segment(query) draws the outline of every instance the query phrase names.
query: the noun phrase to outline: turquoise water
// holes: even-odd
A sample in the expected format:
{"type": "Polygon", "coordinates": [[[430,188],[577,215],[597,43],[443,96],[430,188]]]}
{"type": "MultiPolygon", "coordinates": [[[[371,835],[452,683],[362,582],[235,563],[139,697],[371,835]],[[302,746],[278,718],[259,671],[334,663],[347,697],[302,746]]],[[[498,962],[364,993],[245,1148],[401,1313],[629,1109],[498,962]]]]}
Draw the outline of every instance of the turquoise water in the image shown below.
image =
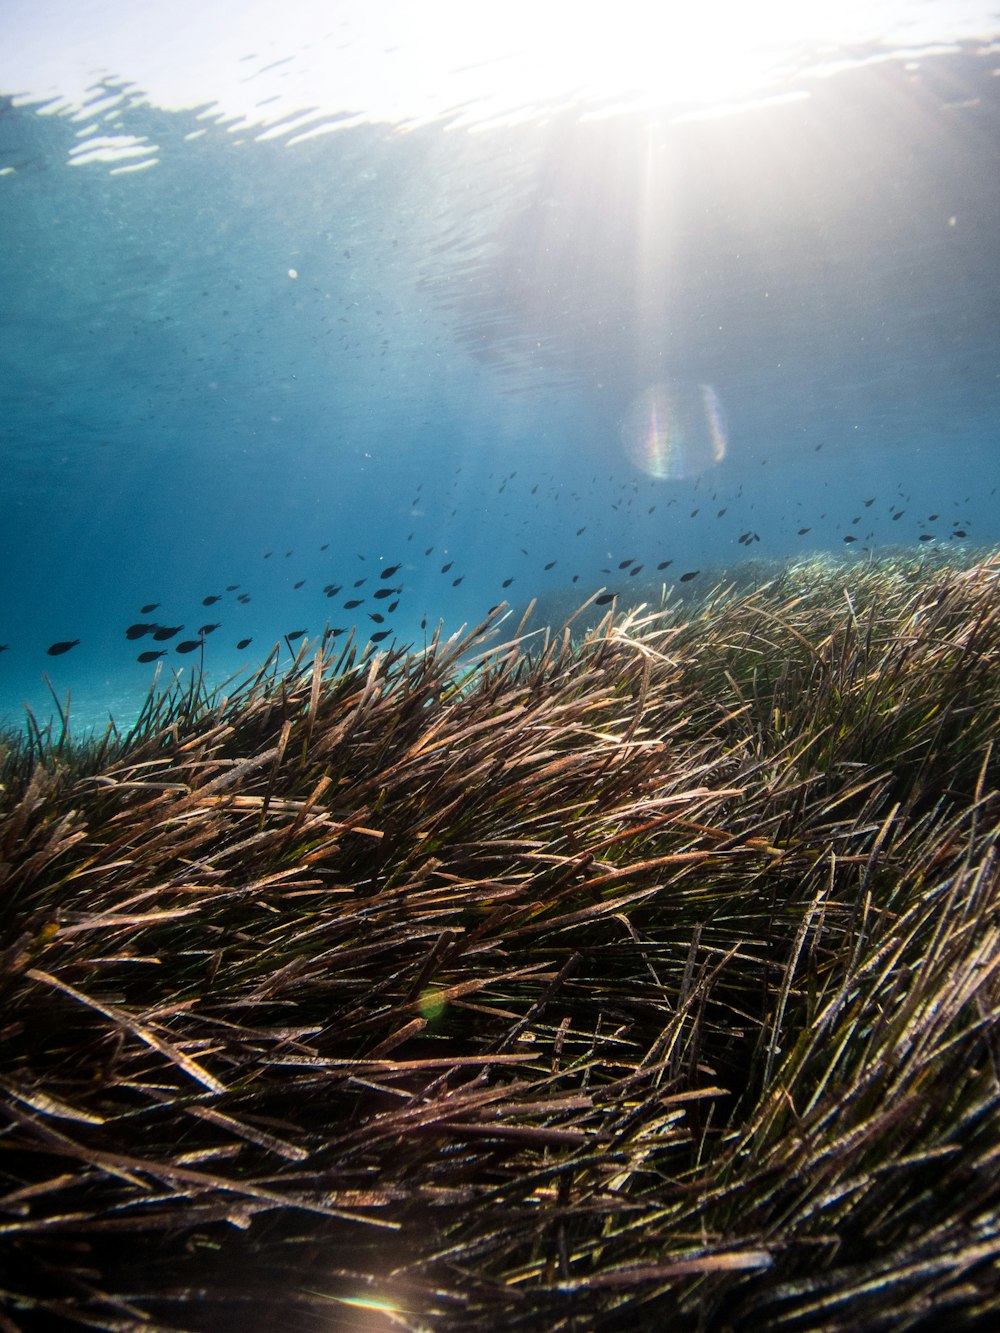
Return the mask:
{"type": "MultiPolygon", "coordinates": [[[[797,52],[765,95],[706,109],[687,102],[610,106],[582,95],[502,118],[459,106],[407,125],[355,114],[307,139],[293,109],[268,128],[237,121],[221,102],[169,108],[121,67],[97,72],[86,95],[46,101],[0,71],[0,495],[0,720],[52,710],[45,675],[80,726],[129,720],[154,677],[201,666],[214,680],[332,630],[421,646],[440,621],[450,633],[503,599],[563,609],[604,588],[626,602],[697,590],[721,568],[830,552],[849,562],[896,548],[966,550],[1000,545],[1000,66],[988,14],[977,39],[797,52]]],[[[272,62],[247,52],[249,75],[272,62]]]]}

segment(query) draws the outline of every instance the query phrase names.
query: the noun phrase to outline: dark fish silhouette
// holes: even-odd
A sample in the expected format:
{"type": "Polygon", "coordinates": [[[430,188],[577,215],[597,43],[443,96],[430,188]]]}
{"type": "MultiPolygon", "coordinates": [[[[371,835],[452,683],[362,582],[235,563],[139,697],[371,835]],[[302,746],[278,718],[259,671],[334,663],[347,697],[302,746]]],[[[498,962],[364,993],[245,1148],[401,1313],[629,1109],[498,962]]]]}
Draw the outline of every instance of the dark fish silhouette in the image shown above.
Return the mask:
{"type": "Polygon", "coordinates": [[[443,574],[448,572],[452,567],[455,561],[449,561],[441,567],[441,573],[443,574]]]}
{"type": "Polygon", "coordinates": [[[595,604],[601,606],[609,604],[614,600],[615,594],[611,593],[606,593],[599,596],[595,599],[595,604]]]}
{"type": "Polygon", "coordinates": [[[344,605],[345,609],[352,609],[362,604],[365,599],[351,599],[345,602],[344,605]]]}
{"type": "Polygon", "coordinates": [[[842,538],[844,543],[854,543],[857,539],[852,535],[846,535],[842,538]]]}
{"type": "Polygon", "coordinates": [[[215,623],[213,624],[207,624],[199,627],[198,633],[203,636],[207,634],[211,633],[220,628],[220,623],[215,623]]]}
{"type": "Polygon", "coordinates": [[[233,592],[238,590],[239,585],[227,585],[225,590],[228,592],[233,592]]]}
{"type": "Polygon", "coordinates": [[[555,567],[557,562],[558,561],[554,560],[549,562],[544,565],[544,570],[548,571],[555,567]]]}
{"type": "Polygon", "coordinates": [[[381,579],[386,579],[391,577],[402,567],[398,563],[387,567],[381,571],[380,576],[381,579]]]}
{"type": "Polygon", "coordinates": [[[870,507],[874,502],[877,497],[873,497],[868,499],[863,502],[865,507],[870,507]]]}
{"type": "Polygon", "coordinates": [[[381,600],[393,596],[399,592],[400,588],[383,588],[375,591],[374,596],[375,600],[381,600]]]}
{"type": "Polygon", "coordinates": [[[514,580],[512,576],[502,581],[502,587],[506,588],[510,586],[514,580]]]}
{"type": "Polygon", "coordinates": [[[392,630],[384,630],[372,634],[370,637],[373,642],[380,642],[386,638],[391,634],[392,630]]]}
{"type": "Polygon", "coordinates": [[[166,655],[166,650],[160,650],[158,651],[144,651],[137,656],[137,661],[141,663],[148,663],[153,661],[166,655]]]}
{"type": "Polygon", "coordinates": [[[202,605],[207,607],[217,602],[221,599],[221,595],[211,595],[202,599],[202,605]]]}
{"type": "Polygon", "coordinates": [[[305,636],[309,632],[305,629],[298,629],[288,632],[284,637],[289,641],[295,641],[305,636]]]}
{"type": "Polygon", "coordinates": [[[661,571],[665,569],[671,564],[673,563],[672,559],[668,559],[658,563],[657,568],[658,571],[661,571]]]}
{"type": "Polygon", "coordinates": [[[128,627],[125,633],[125,637],[130,640],[134,640],[144,636],[154,630],[156,626],[152,624],[137,623],[128,627]]]}
{"type": "Polygon", "coordinates": [[[252,641],[252,638],[244,638],[237,642],[236,646],[238,650],[242,650],[249,646],[252,641]]]}
{"type": "Polygon", "coordinates": [[[147,604],[140,608],[140,614],[150,614],[162,604],[158,602],[147,604]]]}
{"type": "Polygon", "coordinates": [[[634,558],[630,558],[619,562],[618,567],[619,570],[623,570],[630,567],[633,564],[634,558]]]}
{"type": "Polygon", "coordinates": [[[78,639],[70,641],[59,641],[50,645],[46,653],[51,656],[56,656],[64,654],[82,641],[78,639]]]}
{"type": "Polygon", "coordinates": [[[935,539],[934,534],[924,533],[925,534],[920,534],[919,539],[922,542],[930,541],[935,539]]]}
{"type": "Polygon", "coordinates": [[[175,627],[158,627],[153,630],[153,637],[155,641],[165,641],[173,637],[183,629],[183,625],[179,625],[175,627]]]}
{"type": "Polygon", "coordinates": [[[304,579],[296,582],[292,587],[296,590],[300,589],[305,583],[304,579]]]}
{"type": "Polygon", "coordinates": [[[398,599],[397,599],[387,605],[387,612],[391,614],[391,613],[395,611],[398,606],[398,599]]]}
{"type": "Polygon", "coordinates": [[[203,640],[189,640],[183,641],[176,645],[175,652],[183,654],[189,653],[198,649],[203,646],[203,640]]]}
{"type": "Polygon", "coordinates": [[[369,618],[375,622],[380,624],[385,622],[385,616],[380,613],[369,613],[369,618]]]}
{"type": "Polygon", "coordinates": [[[679,582],[688,582],[698,576],[701,571],[699,570],[694,570],[686,572],[680,576],[679,582]]]}
{"type": "Polygon", "coordinates": [[[811,531],[811,527],[801,527],[798,531],[798,535],[804,535],[811,531]]]}
{"type": "Polygon", "coordinates": [[[952,534],[953,537],[962,538],[967,537],[967,531],[963,529],[955,529],[952,534]]]}
{"type": "Polygon", "coordinates": [[[9,649],[9,644],[0,644],[0,653],[9,649]]]}

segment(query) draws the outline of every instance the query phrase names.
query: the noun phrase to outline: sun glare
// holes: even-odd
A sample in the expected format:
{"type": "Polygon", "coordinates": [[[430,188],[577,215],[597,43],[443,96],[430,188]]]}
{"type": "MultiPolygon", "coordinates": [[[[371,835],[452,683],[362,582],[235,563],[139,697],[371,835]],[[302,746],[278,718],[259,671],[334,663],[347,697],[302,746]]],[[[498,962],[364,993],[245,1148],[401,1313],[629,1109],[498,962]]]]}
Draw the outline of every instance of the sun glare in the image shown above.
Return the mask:
{"type": "MultiPolygon", "coordinates": [[[[633,106],[698,108],[783,93],[788,75],[848,49],[929,40],[931,5],[915,7],[907,0],[702,0],[527,0],[343,0],[334,8],[325,0],[178,0],[137,10],[122,0],[95,0],[94,7],[68,8],[64,0],[36,0],[21,13],[0,53],[0,79],[26,99],[57,97],[52,109],[82,109],[97,77],[130,79],[156,105],[172,111],[210,104],[237,131],[266,128],[304,114],[304,138],[335,116],[408,126],[442,119],[472,125],[530,117],[571,103],[590,115],[633,106]]],[[[955,31],[974,31],[972,16],[963,16],[967,0],[947,0],[955,11],[955,31]]]]}

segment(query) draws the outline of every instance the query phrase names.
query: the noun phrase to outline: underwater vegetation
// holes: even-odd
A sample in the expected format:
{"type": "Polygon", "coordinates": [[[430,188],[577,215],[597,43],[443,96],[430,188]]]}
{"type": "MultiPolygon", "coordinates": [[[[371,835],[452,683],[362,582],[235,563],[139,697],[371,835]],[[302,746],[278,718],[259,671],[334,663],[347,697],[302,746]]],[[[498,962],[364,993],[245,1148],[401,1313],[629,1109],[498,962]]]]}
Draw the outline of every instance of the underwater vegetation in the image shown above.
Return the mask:
{"type": "Polygon", "coordinates": [[[598,623],[531,634],[494,614],[473,632],[414,654],[347,645],[265,669],[213,697],[194,679],[150,700],[132,731],[76,744],[63,728],[35,724],[7,743],[0,796],[0,1230],[8,1260],[0,1283],[4,1329],[592,1329],[746,1330],[980,1328],[1000,1316],[1000,956],[997,842],[1000,831],[1000,554],[965,567],[911,554],[846,567],[812,560],[755,587],[716,588],[697,602],[601,611],[598,623]]]}

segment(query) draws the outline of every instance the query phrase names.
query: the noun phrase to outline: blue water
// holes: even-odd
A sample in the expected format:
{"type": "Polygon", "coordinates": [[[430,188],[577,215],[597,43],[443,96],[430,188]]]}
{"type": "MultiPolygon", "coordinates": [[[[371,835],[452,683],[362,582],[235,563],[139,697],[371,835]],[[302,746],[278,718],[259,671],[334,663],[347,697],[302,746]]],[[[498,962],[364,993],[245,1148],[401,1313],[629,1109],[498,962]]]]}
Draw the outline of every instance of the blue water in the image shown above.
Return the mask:
{"type": "Polygon", "coordinates": [[[0,658],[0,721],[52,710],[45,674],[80,726],[129,721],[153,679],[202,664],[213,681],[258,661],[297,629],[313,641],[329,626],[421,646],[440,620],[450,633],[506,597],[519,610],[534,596],[556,616],[603,586],[627,602],[658,597],[661,584],[692,592],[722,569],[824,553],[848,564],[891,549],[983,550],[1000,544],[1000,63],[988,42],[854,59],[838,73],[789,75],[788,96],[708,118],[628,109],[597,117],[585,103],[495,126],[353,124],[305,143],[238,133],[216,108],[169,112],[109,74],[94,82],[92,117],[0,95],[0,658]],[[154,166],[122,173],[106,161],[73,163],[85,126],[156,146],[154,166]],[[126,628],[139,623],[183,628],[171,641],[126,637],[126,628]],[[204,648],[181,656],[175,645],[195,638],[204,648]],[[156,664],[135,661],[142,650],[165,651],[156,664]]]}

